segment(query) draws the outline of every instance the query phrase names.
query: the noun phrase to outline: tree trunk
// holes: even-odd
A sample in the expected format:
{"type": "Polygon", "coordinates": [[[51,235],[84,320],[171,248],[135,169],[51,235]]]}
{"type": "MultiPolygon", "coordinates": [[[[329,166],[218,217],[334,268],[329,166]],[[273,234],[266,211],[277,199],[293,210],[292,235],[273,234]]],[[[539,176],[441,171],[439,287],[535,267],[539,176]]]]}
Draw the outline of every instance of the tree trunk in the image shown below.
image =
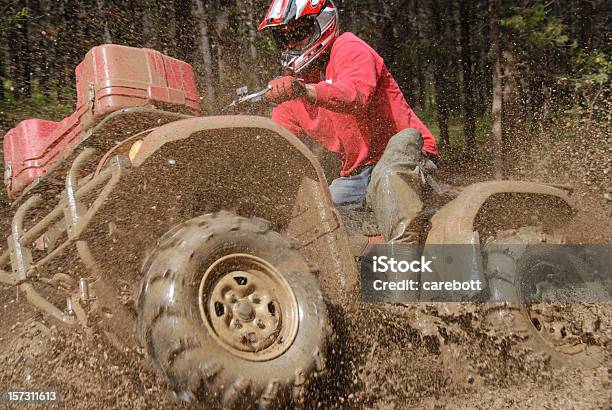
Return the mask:
{"type": "Polygon", "coordinates": [[[155,32],[154,25],[154,21],[152,13],[152,8],[156,8],[154,2],[151,0],[143,1],[141,3],[143,7],[142,12],[142,43],[144,47],[156,49],[155,32]]]}
{"type": "MultiPolygon", "coordinates": [[[[230,53],[225,50],[232,50],[227,44],[227,30],[229,26],[229,14],[226,8],[224,8],[219,0],[216,0],[214,9],[211,14],[215,16],[215,24],[216,38],[214,38],[213,42],[216,53],[217,71],[218,85],[222,87],[226,83],[227,66],[231,66],[231,62],[228,61],[230,57],[230,53]]],[[[211,13],[210,8],[207,13],[211,13]]],[[[254,68],[250,71],[256,71],[254,68]]]]}
{"type": "Polygon", "coordinates": [[[1,103],[5,100],[4,81],[4,80],[6,76],[6,71],[4,66],[5,62],[5,57],[2,48],[0,48],[0,103],[1,103]]]}
{"type": "Polygon", "coordinates": [[[464,130],[465,145],[468,153],[473,154],[476,148],[476,137],[475,133],[476,125],[476,119],[474,103],[474,87],[472,57],[472,44],[471,33],[473,22],[472,15],[473,13],[471,1],[460,2],[460,19],[461,41],[461,57],[462,63],[463,85],[464,130]]]}
{"type": "Polygon", "coordinates": [[[192,10],[196,7],[190,7],[190,5],[181,0],[175,0],[174,2],[175,20],[174,25],[176,28],[176,58],[194,63],[193,57],[195,50],[196,36],[193,29],[190,27],[195,27],[197,23],[193,19],[192,10]]]}
{"type": "MultiPolygon", "coordinates": [[[[39,88],[41,92],[46,98],[50,98],[51,94],[51,74],[53,70],[53,63],[56,55],[54,42],[50,37],[50,33],[43,31],[41,35],[38,45],[40,49],[39,54],[40,56],[38,64],[39,74],[39,88]]],[[[52,9],[52,4],[48,1],[40,1],[40,11],[43,16],[45,26],[49,27],[53,24],[52,21],[53,15],[51,11],[52,9]]]]}
{"type": "Polygon", "coordinates": [[[177,44],[176,39],[177,35],[176,18],[176,10],[174,2],[166,3],[164,15],[165,21],[166,19],[167,29],[164,34],[165,34],[163,44],[163,50],[165,54],[175,55],[176,53],[177,44]]]}
{"type": "Polygon", "coordinates": [[[45,96],[49,96],[49,91],[47,69],[47,63],[52,54],[52,44],[47,44],[44,28],[48,25],[50,15],[46,13],[43,7],[44,0],[29,0],[29,16],[32,16],[33,28],[28,34],[30,65],[30,76],[34,79],[38,79],[38,83],[33,85],[37,85],[36,90],[45,96]]]}
{"type": "MultiPolygon", "coordinates": [[[[429,109],[428,88],[428,79],[427,75],[428,65],[424,58],[417,58],[417,60],[414,64],[416,73],[415,75],[418,86],[418,92],[415,93],[415,105],[426,111],[429,109]]],[[[428,21],[426,10],[426,7],[415,0],[410,8],[414,10],[415,20],[414,28],[415,38],[415,42],[417,45],[424,41],[427,34],[426,22],[428,21]]]]}
{"type": "Polygon", "coordinates": [[[11,81],[11,89],[13,98],[17,100],[21,100],[21,89],[22,85],[21,72],[19,69],[20,62],[19,53],[19,31],[15,29],[16,30],[11,30],[7,33],[9,37],[13,39],[13,41],[9,41],[7,49],[8,51],[8,76],[11,81]]]}
{"type": "Polygon", "coordinates": [[[386,62],[386,64],[391,73],[397,73],[397,68],[398,62],[396,56],[396,52],[398,44],[399,35],[398,30],[398,23],[397,19],[400,18],[396,15],[397,11],[396,8],[391,6],[388,2],[381,2],[381,6],[383,14],[382,40],[383,49],[379,51],[383,56],[386,62]]]}
{"type": "Polygon", "coordinates": [[[593,21],[594,9],[592,0],[579,0],[580,10],[578,14],[579,18],[579,23],[580,27],[579,32],[579,46],[587,51],[588,51],[592,48],[593,38],[593,21]]]}
{"type": "Polygon", "coordinates": [[[253,14],[253,7],[247,7],[248,30],[249,52],[251,63],[251,67],[254,67],[251,71],[252,81],[255,88],[260,88],[260,80],[258,75],[257,58],[257,50],[255,45],[255,41],[257,33],[255,28],[257,23],[255,22],[253,14]]]}
{"type": "MultiPolygon", "coordinates": [[[[11,73],[10,77],[12,82],[13,91],[15,99],[20,100],[31,96],[32,92],[31,85],[31,63],[30,65],[31,56],[29,48],[29,16],[27,15],[20,18],[19,23],[8,35],[12,40],[8,42],[9,46],[9,51],[11,63],[10,68],[11,73]]],[[[19,9],[29,7],[28,0],[18,3],[19,9]]]]}
{"type": "Polygon", "coordinates": [[[432,26],[434,30],[432,33],[435,53],[434,64],[434,75],[435,97],[437,115],[437,119],[440,131],[440,148],[443,149],[449,146],[449,140],[448,119],[449,115],[448,98],[448,91],[446,75],[446,57],[440,49],[442,45],[440,39],[440,34],[444,32],[444,28],[442,24],[440,5],[440,0],[433,0],[431,3],[431,11],[433,22],[432,26]]]}
{"type": "Polygon", "coordinates": [[[108,18],[105,5],[105,0],[96,0],[96,3],[98,11],[98,16],[103,19],[103,41],[108,44],[113,42],[110,30],[108,24],[108,18]]]}
{"type": "Polygon", "coordinates": [[[200,37],[199,42],[203,60],[205,77],[204,80],[206,85],[207,99],[207,108],[209,113],[213,112],[215,101],[215,95],[213,83],[213,68],[209,29],[205,7],[202,0],[194,0],[195,4],[195,15],[198,22],[200,37]]]}
{"type": "Polygon", "coordinates": [[[461,72],[461,66],[459,58],[460,14],[457,8],[457,2],[453,1],[444,1],[442,10],[443,26],[444,31],[443,36],[442,46],[445,56],[441,61],[444,63],[444,77],[446,84],[446,103],[450,114],[459,114],[461,107],[461,86],[460,82],[461,72]]]}
{"type": "Polygon", "coordinates": [[[493,86],[492,115],[493,152],[495,156],[494,165],[495,178],[500,179],[504,176],[503,138],[502,131],[502,105],[503,101],[502,78],[502,71],[499,30],[498,23],[500,4],[500,0],[491,0],[491,7],[490,21],[491,29],[491,59],[494,65],[492,82],[493,86]]]}
{"type": "Polygon", "coordinates": [[[473,65],[474,73],[474,87],[476,116],[480,115],[484,115],[489,112],[491,104],[492,87],[491,83],[492,77],[492,67],[490,49],[491,49],[490,38],[490,11],[489,2],[477,2],[475,5],[475,12],[472,17],[475,26],[482,28],[479,30],[474,30],[472,40],[476,45],[474,48],[475,52],[476,64],[473,65]]]}
{"type": "MultiPolygon", "coordinates": [[[[521,110],[521,94],[517,79],[518,75],[516,71],[516,62],[513,54],[511,50],[505,48],[501,53],[502,74],[503,82],[502,118],[503,128],[503,135],[504,143],[506,144],[518,135],[522,115],[521,110]]],[[[512,46],[508,45],[508,48],[512,46]]]]}
{"type": "Polygon", "coordinates": [[[73,63],[74,44],[77,42],[75,34],[75,29],[74,24],[78,19],[77,11],[78,7],[78,3],[73,0],[67,0],[62,10],[62,14],[59,20],[59,24],[58,41],[56,46],[57,54],[57,65],[56,80],[58,91],[58,98],[63,103],[67,103],[72,100],[72,76],[75,68],[71,67],[73,63]]]}

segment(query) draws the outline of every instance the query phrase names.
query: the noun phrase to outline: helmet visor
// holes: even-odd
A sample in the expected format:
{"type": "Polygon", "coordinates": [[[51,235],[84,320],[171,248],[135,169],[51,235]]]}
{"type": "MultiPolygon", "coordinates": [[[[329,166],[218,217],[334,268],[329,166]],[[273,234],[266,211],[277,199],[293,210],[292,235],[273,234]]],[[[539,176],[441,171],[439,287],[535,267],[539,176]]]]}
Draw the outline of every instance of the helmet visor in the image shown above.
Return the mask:
{"type": "Polygon", "coordinates": [[[315,41],[318,36],[317,34],[319,26],[314,18],[308,18],[305,23],[291,27],[291,25],[284,25],[274,29],[271,33],[279,49],[283,50],[288,49],[304,49],[314,41],[315,41]]]}

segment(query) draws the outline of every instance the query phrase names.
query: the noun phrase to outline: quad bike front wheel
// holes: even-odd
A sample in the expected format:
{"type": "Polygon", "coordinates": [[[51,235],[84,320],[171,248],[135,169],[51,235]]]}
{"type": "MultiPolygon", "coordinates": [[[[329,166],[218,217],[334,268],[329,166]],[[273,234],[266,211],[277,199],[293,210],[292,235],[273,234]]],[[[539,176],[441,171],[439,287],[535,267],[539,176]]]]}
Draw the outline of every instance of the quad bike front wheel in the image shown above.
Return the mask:
{"type": "Polygon", "coordinates": [[[326,350],[331,331],[325,304],[314,272],[300,253],[293,248],[290,240],[270,230],[267,221],[238,217],[227,212],[195,218],[174,228],[162,237],[157,248],[145,263],[143,282],[138,301],[137,335],[157,369],[168,381],[173,391],[186,400],[199,399],[207,403],[234,408],[267,407],[282,407],[291,402],[303,402],[308,382],[324,370],[326,350]]]}
{"type": "Polygon", "coordinates": [[[555,235],[544,233],[539,227],[529,226],[497,233],[496,237],[486,243],[487,279],[490,294],[494,300],[515,301],[515,303],[501,303],[488,308],[487,319],[489,327],[503,335],[516,334],[517,342],[530,351],[549,359],[554,365],[592,368],[598,366],[602,363],[604,356],[600,347],[589,343],[582,335],[576,335],[571,331],[577,327],[566,318],[555,318],[549,313],[558,305],[565,309],[572,309],[572,305],[553,302],[530,303],[531,296],[547,285],[548,281],[563,281],[567,279],[580,279],[587,269],[578,257],[553,247],[539,246],[545,244],[553,245],[563,243],[562,238],[555,235]]]}

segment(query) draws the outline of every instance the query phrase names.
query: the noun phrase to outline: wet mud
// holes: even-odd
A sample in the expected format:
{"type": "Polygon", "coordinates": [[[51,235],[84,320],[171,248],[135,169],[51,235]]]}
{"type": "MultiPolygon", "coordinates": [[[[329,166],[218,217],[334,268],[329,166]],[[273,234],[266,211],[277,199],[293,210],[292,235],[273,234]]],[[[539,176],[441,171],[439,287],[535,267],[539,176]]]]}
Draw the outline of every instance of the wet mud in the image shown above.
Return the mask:
{"type": "MultiPolygon", "coordinates": [[[[354,294],[355,306],[329,306],[337,337],[328,357],[328,371],[326,377],[314,383],[309,394],[308,408],[363,408],[386,409],[421,408],[435,409],[452,408],[609,408],[612,404],[612,303],[574,305],[569,313],[560,306],[548,314],[551,322],[567,321],[566,332],[583,343],[598,348],[603,356],[602,364],[592,367],[555,366],[549,358],[522,343],[521,335],[499,329],[485,321],[486,307],[478,304],[416,304],[404,305],[364,304],[354,294]]],[[[165,383],[150,366],[141,349],[116,346],[100,333],[64,329],[31,308],[15,288],[0,285],[0,388],[42,389],[57,388],[61,398],[59,408],[84,409],[101,408],[202,408],[202,405],[182,403],[169,392],[165,383]]],[[[574,182],[580,210],[568,230],[572,243],[612,243],[610,203],[606,198],[609,179],[597,177],[588,186],[569,173],[566,178],[555,178],[556,182],[574,182]]],[[[523,179],[551,180],[549,169],[558,161],[553,159],[530,169],[517,167],[517,175],[523,179]]],[[[484,177],[457,176],[450,167],[445,178],[449,182],[466,184],[484,177]]],[[[593,161],[604,164],[599,177],[609,166],[609,152],[603,151],[593,161]]],[[[2,209],[1,232],[8,232],[9,209],[2,209]]],[[[589,175],[586,169],[577,175],[589,175]]]]}

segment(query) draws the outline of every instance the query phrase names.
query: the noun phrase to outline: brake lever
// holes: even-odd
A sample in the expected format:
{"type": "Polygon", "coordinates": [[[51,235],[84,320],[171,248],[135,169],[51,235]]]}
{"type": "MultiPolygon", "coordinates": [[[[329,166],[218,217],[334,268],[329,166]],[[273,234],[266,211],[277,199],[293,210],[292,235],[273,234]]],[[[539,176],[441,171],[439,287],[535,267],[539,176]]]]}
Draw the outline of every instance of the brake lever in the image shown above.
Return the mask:
{"type": "Polygon", "coordinates": [[[241,96],[230,104],[229,107],[235,107],[246,102],[257,102],[262,100],[264,95],[271,90],[271,86],[269,84],[264,88],[259,90],[252,93],[243,95],[241,96]]]}

